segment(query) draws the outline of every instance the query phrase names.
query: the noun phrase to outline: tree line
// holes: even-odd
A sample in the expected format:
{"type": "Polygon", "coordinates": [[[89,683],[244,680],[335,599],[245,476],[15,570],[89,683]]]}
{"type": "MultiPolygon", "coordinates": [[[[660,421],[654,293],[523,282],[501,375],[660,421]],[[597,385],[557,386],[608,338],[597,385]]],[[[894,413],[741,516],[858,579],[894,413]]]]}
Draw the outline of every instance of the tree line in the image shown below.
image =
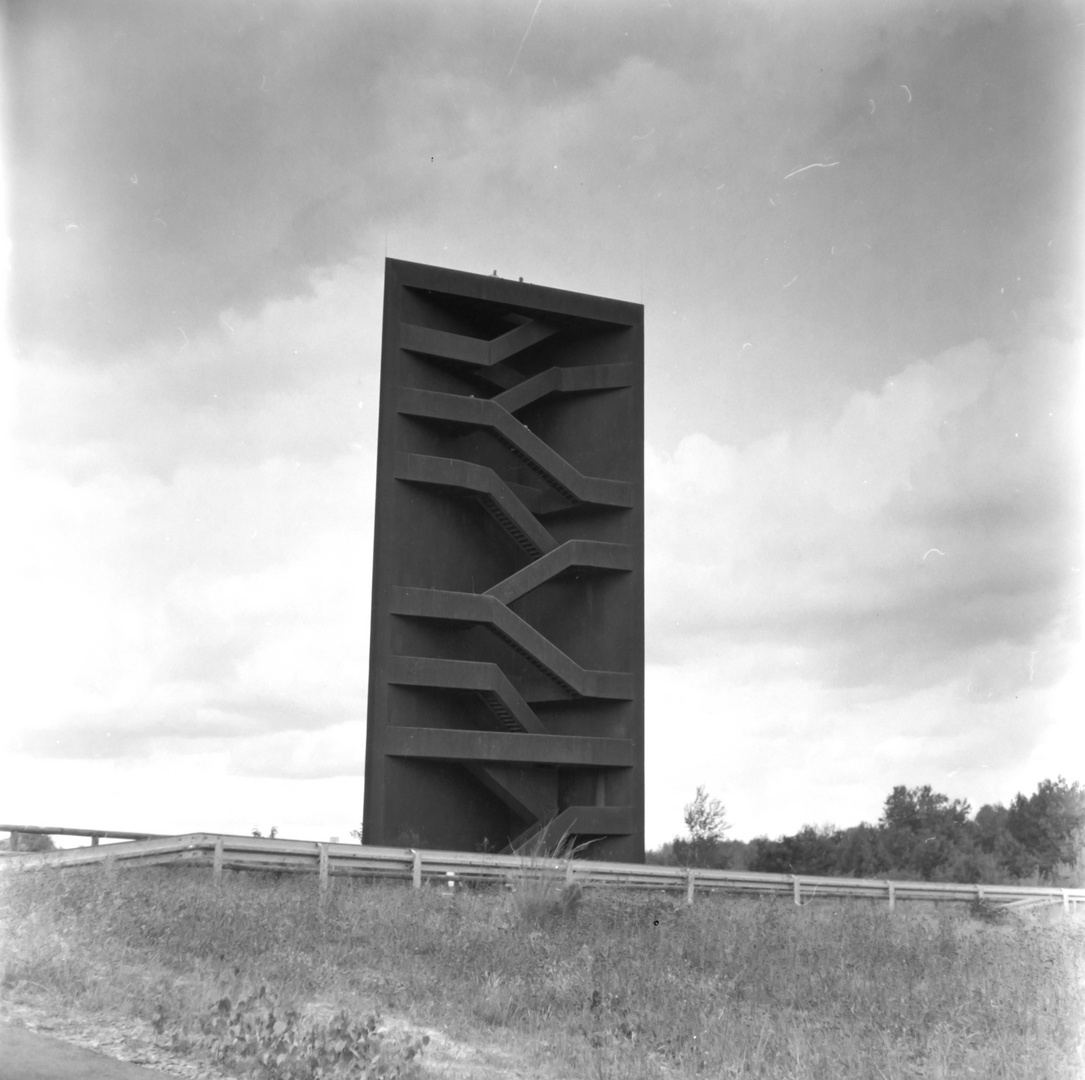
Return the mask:
{"type": "Polygon", "coordinates": [[[685,807],[686,834],[647,854],[648,863],[773,873],[990,884],[1047,884],[1070,888],[1085,886],[1085,787],[1061,778],[1042,781],[1033,795],[1017,794],[1009,805],[985,804],[973,815],[969,802],[934,792],[929,785],[912,788],[897,785],[886,799],[877,824],[862,823],[848,828],[805,826],[795,834],[772,839],[761,835],[747,842],[725,839],[728,829],[722,804],[699,787],[693,801],[685,807]]]}

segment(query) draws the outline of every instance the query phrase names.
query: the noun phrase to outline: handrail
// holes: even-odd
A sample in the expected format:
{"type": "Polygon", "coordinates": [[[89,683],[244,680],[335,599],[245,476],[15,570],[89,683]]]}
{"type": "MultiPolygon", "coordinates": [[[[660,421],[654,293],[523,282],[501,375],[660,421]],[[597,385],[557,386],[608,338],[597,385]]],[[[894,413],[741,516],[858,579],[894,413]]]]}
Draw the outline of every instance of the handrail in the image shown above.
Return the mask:
{"type": "MultiPolygon", "coordinates": [[[[157,837],[98,847],[88,847],[37,853],[9,853],[0,862],[0,872],[27,871],[101,863],[112,866],[171,863],[212,866],[217,877],[222,869],[258,871],[318,873],[322,890],[333,876],[378,876],[412,879],[418,888],[424,878],[468,882],[512,882],[526,874],[558,874],[587,886],[684,891],[690,903],[696,891],[721,891],[751,895],[789,895],[800,905],[819,898],[846,897],[888,900],[890,910],[901,901],[982,902],[1018,910],[1029,904],[1060,903],[1066,912],[1085,902],[1085,889],[842,878],[702,869],[449,851],[431,851],[288,839],[196,833],[170,837],[157,837]]],[[[93,830],[62,830],[67,835],[93,835],[93,830]]],[[[47,831],[30,827],[22,831],[47,831]]]]}

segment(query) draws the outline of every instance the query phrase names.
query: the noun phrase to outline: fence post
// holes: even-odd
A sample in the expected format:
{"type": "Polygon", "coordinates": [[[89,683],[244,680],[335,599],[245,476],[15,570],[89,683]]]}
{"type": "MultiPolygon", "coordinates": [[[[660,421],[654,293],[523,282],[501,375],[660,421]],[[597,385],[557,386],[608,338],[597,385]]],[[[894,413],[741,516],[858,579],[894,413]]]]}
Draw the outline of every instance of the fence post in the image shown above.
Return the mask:
{"type": "Polygon", "coordinates": [[[213,881],[220,884],[222,879],[223,861],[224,856],[223,845],[223,840],[220,835],[216,840],[214,848],[213,859],[213,881]]]}
{"type": "Polygon", "coordinates": [[[692,868],[687,868],[687,878],[686,901],[687,905],[692,905],[694,900],[695,884],[695,876],[692,868]]]}
{"type": "Polygon", "coordinates": [[[798,876],[793,876],[793,899],[795,905],[801,906],[801,884],[798,876]]]}
{"type": "Polygon", "coordinates": [[[319,863],[319,887],[322,898],[326,894],[329,884],[329,868],[328,845],[325,843],[318,843],[319,863]]]}
{"type": "Polygon", "coordinates": [[[893,913],[895,906],[895,883],[891,880],[887,881],[888,891],[888,903],[889,911],[893,913]]]}
{"type": "Polygon", "coordinates": [[[413,855],[412,878],[412,884],[415,889],[420,889],[422,885],[422,860],[421,851],[414,849],[410,849],[410,853],[413,855]]]}

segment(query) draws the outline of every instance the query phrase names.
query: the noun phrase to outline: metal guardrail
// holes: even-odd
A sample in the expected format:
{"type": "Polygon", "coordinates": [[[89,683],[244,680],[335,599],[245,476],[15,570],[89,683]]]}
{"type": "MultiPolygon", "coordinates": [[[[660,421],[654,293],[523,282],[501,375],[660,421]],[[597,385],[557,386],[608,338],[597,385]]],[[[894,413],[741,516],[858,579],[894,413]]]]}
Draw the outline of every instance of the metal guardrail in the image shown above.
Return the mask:
{"type": "Polygon", "coordinates": [[[167,834],[159,834],[125,831],[115,831],[56,827],[26,826],[6,824],[0,824],[0,832],[37,835],[65,835],[90,837],[92,846],[97,845],[100,838],[108,838],[128,840],[156,839],[161,838],[167,834]]]}
{"type": "Polygon", "coordinates": [[[359,876],[410,879],[417,889],[427,880],[443,883],[512,883],[526,875],[558,874],[583,886],[684,891],[691,904],[696,892],[719,891],[742,895],[790,895],[797,905],[819,898],[863,898],[888,902],[890,910],[903,901],[981,902],[1013,909],[1059,903],[1067,913],[1085,903],[1085,890],[1034,886],[983,885],[822,877],[613,863],[588,860],[406,849],[271,838],[196,833],[40,853],[9,852],[0,862],[0,871],[13,872],[92,865],[123,866],[172,864],[211,867],[217,879],[223,870],[307,873],[318,873],[321,890],[326,890],[333,876],[359,876]]]}

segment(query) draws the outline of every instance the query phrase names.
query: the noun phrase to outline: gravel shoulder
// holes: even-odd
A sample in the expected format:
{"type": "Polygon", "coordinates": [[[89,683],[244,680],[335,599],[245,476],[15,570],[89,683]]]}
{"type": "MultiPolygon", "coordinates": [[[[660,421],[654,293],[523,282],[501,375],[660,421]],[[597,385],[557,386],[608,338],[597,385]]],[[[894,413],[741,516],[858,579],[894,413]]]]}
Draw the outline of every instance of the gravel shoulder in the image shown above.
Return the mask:
{"type": "Polygon", "coordinates": [[[150,1074],[139,1065],[120,1061],[90,1050],[82,1049],[63,1041],[23,1027],[0,1022],[0,1080],[147,1080],[150,1074]]]}
{"type": "Polygon", "coordinates": [[[174,1052],[159,1039],[150,1024],[137,1019],[118,1017],[61,1016],[39,1005],[0,1001],[0,1080],[9,1080],[10,1062],[18,1059],[20,1072],[10,1072],[10,1080],[29,1080],[38,1076],[53,1078],[70,1077],[74,1080],[119,1080],[123,1077],[148,1077],[147,1069],[187,1080],[228,1080],[226,1074],[210,1066],[194,1062],[174,1052]],[[26,1057],[32,1049],[49,1060],[58,1072],[31,1072],[34,1063],[26,1057]],[[58,1071],[74,1064],[78,1064],[74,1071],[58,1071]]]}

